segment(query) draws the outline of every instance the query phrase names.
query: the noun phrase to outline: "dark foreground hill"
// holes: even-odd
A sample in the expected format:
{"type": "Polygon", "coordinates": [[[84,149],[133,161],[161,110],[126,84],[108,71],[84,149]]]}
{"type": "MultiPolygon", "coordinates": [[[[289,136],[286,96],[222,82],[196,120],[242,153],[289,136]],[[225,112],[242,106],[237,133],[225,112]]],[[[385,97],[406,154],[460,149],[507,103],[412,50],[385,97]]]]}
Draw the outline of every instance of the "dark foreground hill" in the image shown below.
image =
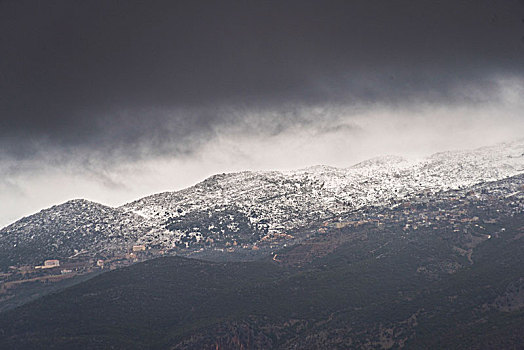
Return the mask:
{"type": "Polygon", "coordinates": [[[368,212],[366,217],[381,217],[381,224],[337,225],[301,244],[281,250],[261,261],[219,263],[175,257],[159,258],[103,274],[87,281],[2,314],[0,318],[0,349],[322,349],[370,348],[449,349],[520,349],[524,341],[524,215],[518,207],[519,201],[510,196],[506,202],[500,198],[493,203],[468,197],[451,201],[444,200],[375,212],[368,212]]]}

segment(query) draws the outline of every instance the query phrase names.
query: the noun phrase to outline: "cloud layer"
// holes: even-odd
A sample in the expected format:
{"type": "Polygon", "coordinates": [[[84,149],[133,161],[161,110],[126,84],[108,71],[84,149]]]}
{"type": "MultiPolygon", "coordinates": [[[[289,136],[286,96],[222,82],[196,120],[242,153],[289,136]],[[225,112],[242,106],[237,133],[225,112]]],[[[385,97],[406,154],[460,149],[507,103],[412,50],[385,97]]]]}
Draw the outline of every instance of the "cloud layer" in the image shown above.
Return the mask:
{"type": "MultiPolygon", "coordinates": [[[[0,45],[6,49],[0,62],[1,80],[0,99],[2,154],[19,158],[30,157],[38,150],[49,148],[108,152],[115,148],[131,153],[141,151],[144,142],[163,153],[166,144],[171,152],[188,152],[201,145],[200,139],[208,139],[215,127],[242,122],[244,112],[329,103],[362,106],[380,104],[400,105],[423,102],[437,103],[473,103],[490,98],[497,78],[521,76],[524,63],[524,6],[517,1],[359,1],[211,2],[55,1],[43,2],[22,0],[1,2],[0,7],[0,45]]],[[[277,123],[283,127],[304,121],[288,112],[277,123]]],[[[274,121],[256,120],[262,131],[274,129],[274,121]]]]}
{"type": "Polygon", "coordinates": [[[4,48],[0,64],[0,194],[3,203],[19,203],[0,206],[5,222],[42,205],[77,196],[90,196],[113,204],[150,191],[182,187],[215,172],[244,169],[289,168],[320,163],[342,166],[380,152],[422,154],[448,148],[479,145],[479,139],[490,142],[512,137],[523,131],[520,113],[523,99],[524,65],[524,2],[515,0],[501,1],[407,1],[302,1],[249,2],[227,1],[19,1],[0,1],[0,46],[4,48]],[[51,178],[55,179],[48,193],[38,188],[51,178]],[[45,201],[35,201],[37,191],[45,201]]]}

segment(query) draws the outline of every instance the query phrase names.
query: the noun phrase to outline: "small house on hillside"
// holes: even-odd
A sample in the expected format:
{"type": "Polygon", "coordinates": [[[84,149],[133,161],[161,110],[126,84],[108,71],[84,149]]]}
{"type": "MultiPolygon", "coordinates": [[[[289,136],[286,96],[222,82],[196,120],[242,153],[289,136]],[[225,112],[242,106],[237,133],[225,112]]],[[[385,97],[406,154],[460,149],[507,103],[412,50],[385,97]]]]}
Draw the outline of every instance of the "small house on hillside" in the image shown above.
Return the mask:
{"type": "Polygon", "coordinates": [[[52,268],[60,266],[59,260],[55,259],[51,259],[53,260],[46,260],[44,263],[44,268],[52,268]]]}
{"type": "Polygon", "coordinates": [[[50,268],[59,267],[60,265],[59,260],[55,259],[50,259],[52,260],[46,260],[44,261],[44,265],[39,266],[35,266],[35,269],[46,269],[50,268]]]}

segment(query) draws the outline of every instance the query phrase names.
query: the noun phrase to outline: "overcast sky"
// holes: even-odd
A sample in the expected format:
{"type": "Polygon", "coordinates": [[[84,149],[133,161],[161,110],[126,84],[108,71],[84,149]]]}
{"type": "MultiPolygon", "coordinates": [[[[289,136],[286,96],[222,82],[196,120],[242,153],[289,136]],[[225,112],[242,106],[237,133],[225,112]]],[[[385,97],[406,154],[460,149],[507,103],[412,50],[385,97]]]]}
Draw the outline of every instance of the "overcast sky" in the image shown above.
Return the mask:
{"type": "Polygon", "coordinates": [[[195,183],[214,173],[253,169],[292,169],[317,164],[348,166],[369,157],[391,153],[415,158],[442,150],[477,147],[524,136],[524,2],[519,0],[381,1],[144,1],[4,0],[0,2],[0,222],[0,227],[49,205],[80,197],[115,206],[154,192],[179,189],[195,183]]]}

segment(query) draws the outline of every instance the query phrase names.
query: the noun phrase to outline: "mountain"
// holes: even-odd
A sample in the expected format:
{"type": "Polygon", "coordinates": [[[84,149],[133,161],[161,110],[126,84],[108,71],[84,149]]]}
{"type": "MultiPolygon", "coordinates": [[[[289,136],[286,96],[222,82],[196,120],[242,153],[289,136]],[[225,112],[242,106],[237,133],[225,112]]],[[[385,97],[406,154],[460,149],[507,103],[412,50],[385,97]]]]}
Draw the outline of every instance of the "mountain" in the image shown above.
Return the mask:
{"type": "Polygon", "coordinates": [[[440,153],[416,162],[391,156],[372,159],[344,169],[322,166],[287,172],[247,172],[217,175],[185,190],[158,194],[115,208],[83,200],[73,200],[22,219],[0,230],[0,348],[20,349],[43,348],[127,348],[215,349],[430,348],[483,349],[518,348],[524,341],[520,331],[524,322],[523,270],[524,226],[524,141],[469,151],[440,153]],[[60,268],[34,268],[49,259],[60,259],[60,268]]]}
{"type": "Polygon", "coordinates": [[[485,182],[459,189],[420,194],[387,206],[372,206],[334,216],[309,229],[307,240],[279,249],[258,261],[235,262],[216,262],[178,257],[158,258],[105,273],[57,293],[3,313],[0,319],[0,348],[19,349],[45,348],[64,349],[329,349],[355,348],[458,349],[519,349],[524,342],[522,327],[524,321],[524,174],[495,181],[485,182]]]}
{"type": "Polygon", "coordinates": [[[391,156],[372,159],[347,168],[319,166],[289,172],[245,172],[215,175],[196,185],[180,191],[155,194],[124,205],[116,209],[87,201],[77,200],[58,205],[22,219],[0,230],[0,267],[5,270],[9,265],[34,264],[45,259],[66,259],[80,252],[88,257],[98,256],[107,258],[129,250],[132,245],[141,245],[161,251],[172,250],[179,254],[210,252],[220,252],[226,250],[243,259],[250,259],[262,255],[252,248],[262,248],[262,252],[302,240],[309,226],[342,214],[371,206],[389,206],[417,195],[467,187],[524,173],[524,140],[468,151],[438,153],[415,162],[391,156]]]}

